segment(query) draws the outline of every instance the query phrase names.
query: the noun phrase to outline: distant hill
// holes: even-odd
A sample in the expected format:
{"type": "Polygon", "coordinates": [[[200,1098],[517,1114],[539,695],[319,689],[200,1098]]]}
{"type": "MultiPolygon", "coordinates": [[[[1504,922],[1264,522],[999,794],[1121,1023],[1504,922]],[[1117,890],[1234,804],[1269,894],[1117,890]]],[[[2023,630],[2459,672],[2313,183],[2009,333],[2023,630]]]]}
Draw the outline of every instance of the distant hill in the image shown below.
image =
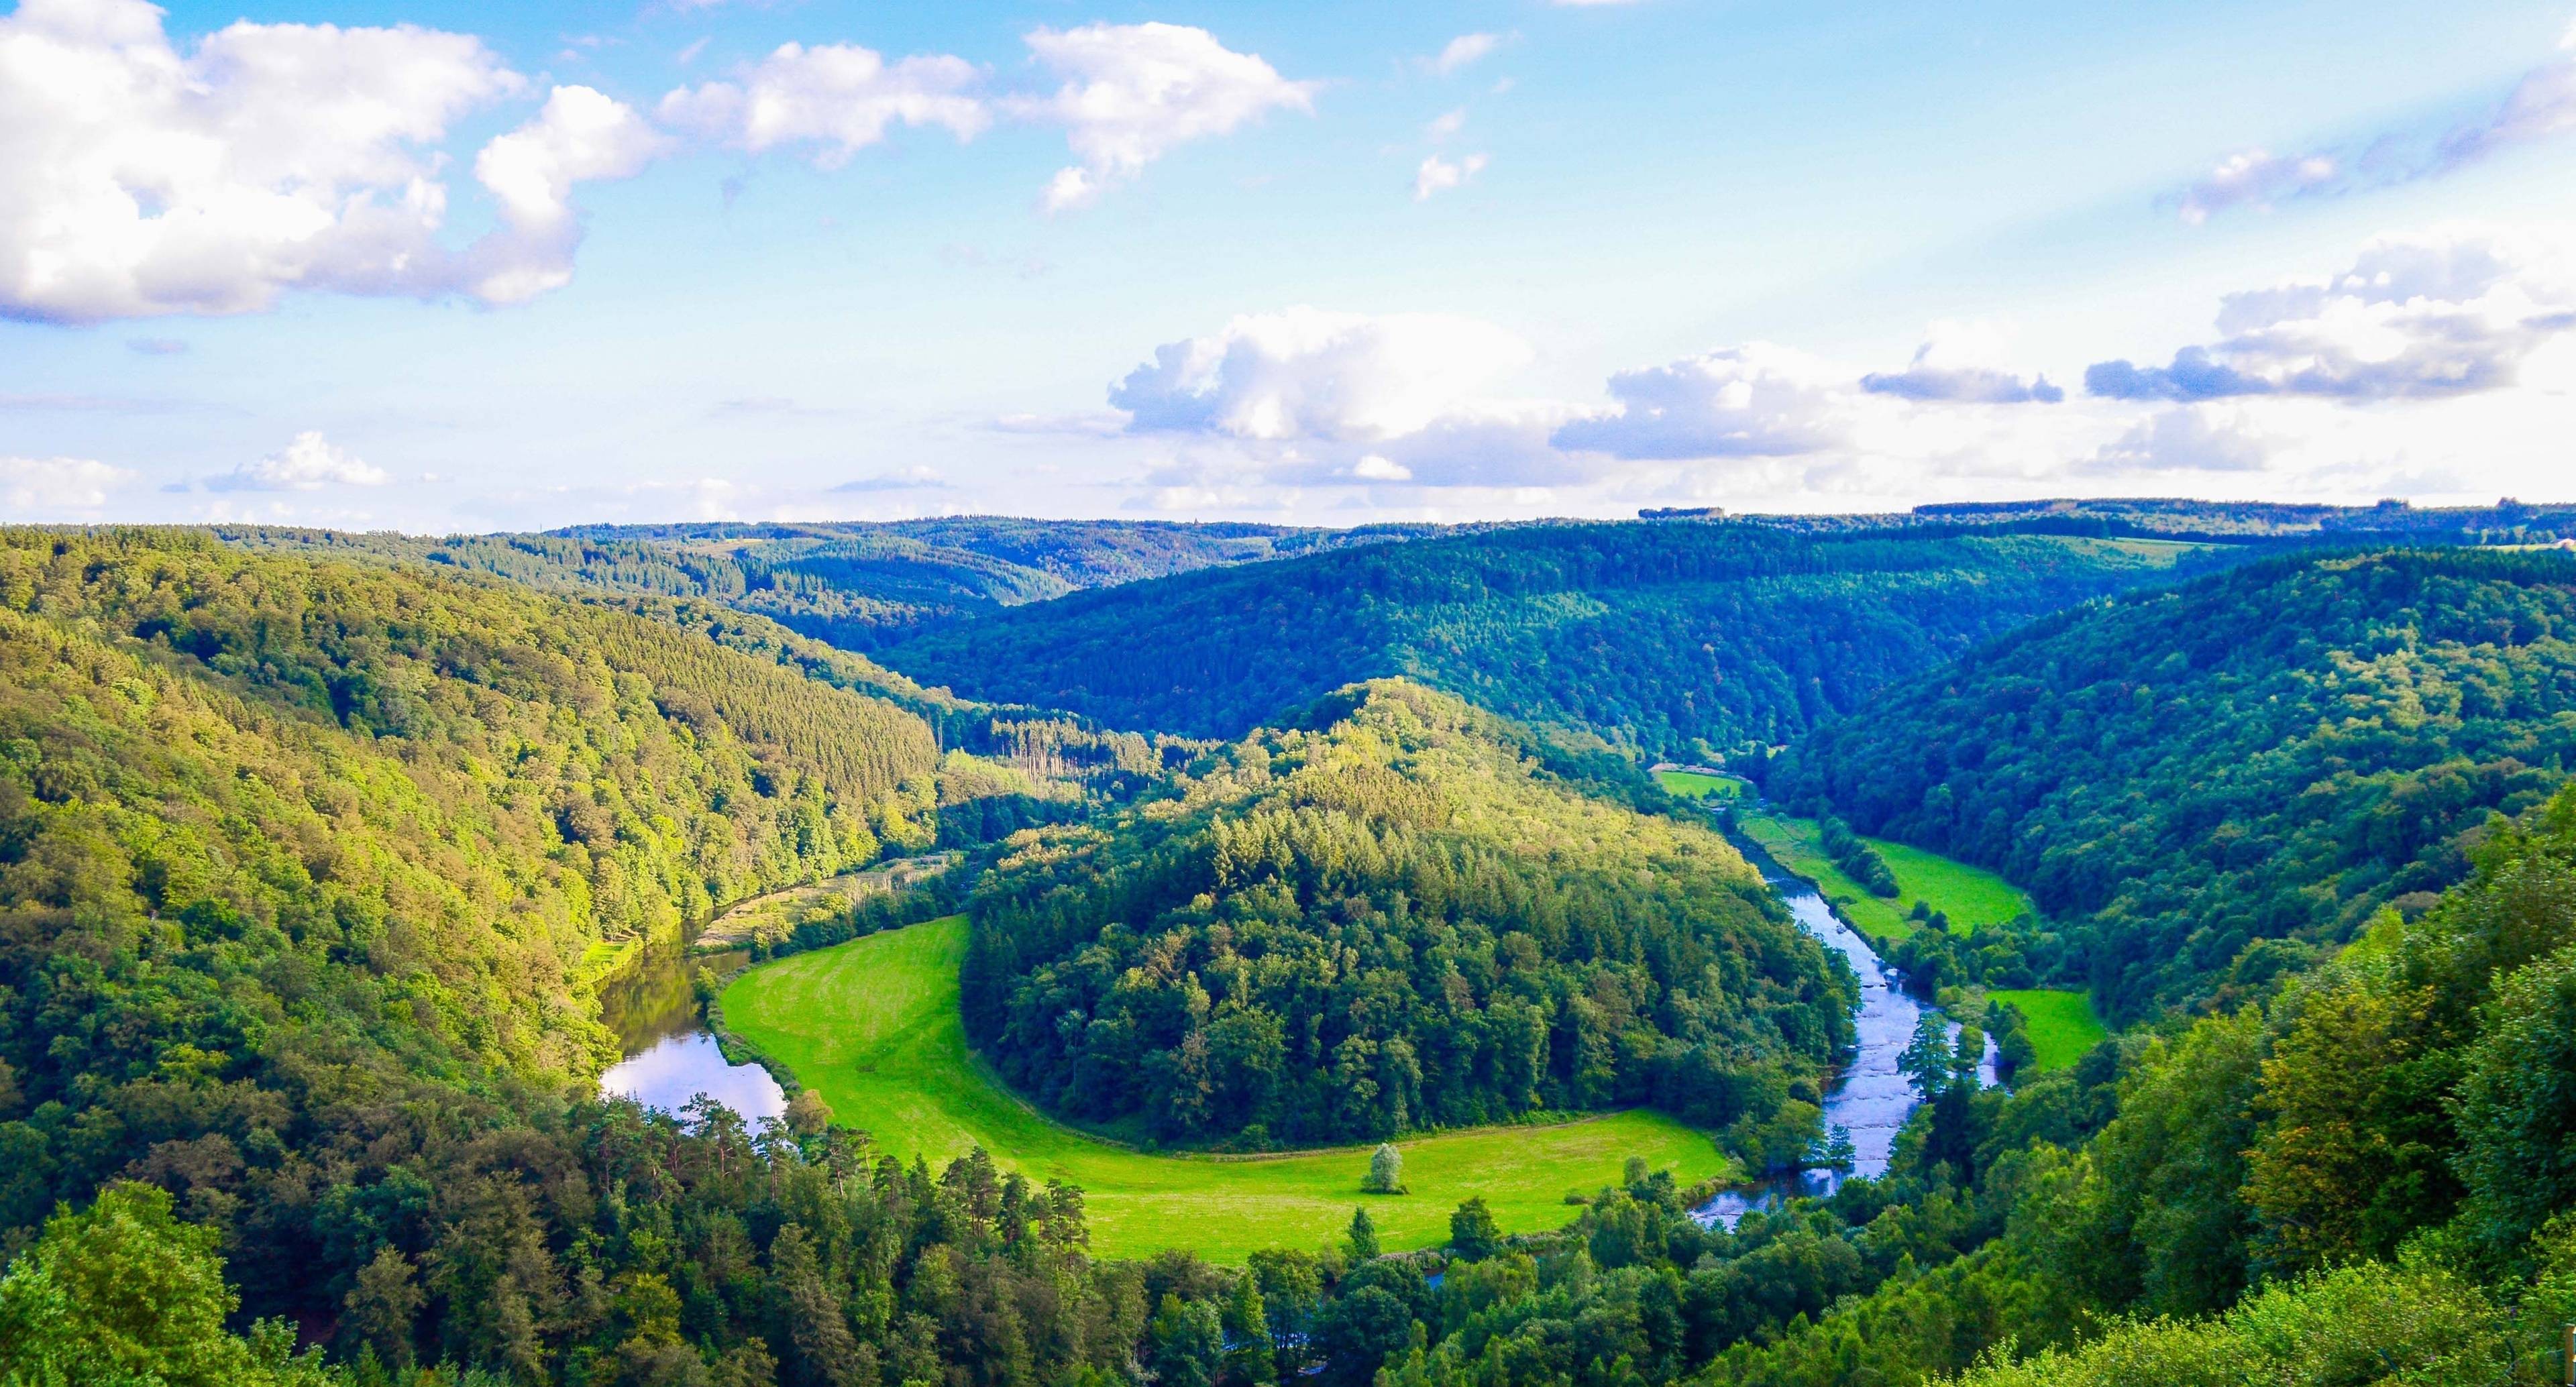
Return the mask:
{"type": "Polygon", "coordinates": [[[1067,708],[1113,725],[1232,737],[1355,679],[1406,676],[1517,720],[1590,730],[1639,755],[1706,758],[1787,739],[1899,678],[1923,671],[2048,612],[2239,556],[2162,542],[1985,532],[1946,527],[1809,535],[1758,522],[1549,523],[1366,547],[1136,583],[985,614],[880,650],[877,657],[918,680],[982,699],[1067,708]]]}
{"type": "Polygon", "coordinates": [[[243,526],[216,526],[218,536],[242,547],[308,550],[437,564],[542,586],[708,599],[771,618],[803,634],[861,651],[970,614],[1063,596],[1077,591],[1195,570],[1434,534],[1442,527],[1389,525],[1340,530],[1248,524],[1141,521],[1052,521],[994,517],[954,517],[898,522],[625,525],[580,526],[539,534],[502,534],[433,538],[243,526]]]}
{"type": "Polygon", "coordinates": [[[1763,776],[1774,798],[1839,813],[1856,827],[2004,871],[2064,925],[2071,956],[2119,1017],[2244,994],[2331,950],[2387,903],[2412,912],[2465,875],[2491,813],[2515,813],[2547,796],[2576,758],[2576,554],[2450,549],[2284,555],[2168,591],[2138,593],[2048,618],[1934,674],[1902,682],[1794,743],[1763,776]]]}

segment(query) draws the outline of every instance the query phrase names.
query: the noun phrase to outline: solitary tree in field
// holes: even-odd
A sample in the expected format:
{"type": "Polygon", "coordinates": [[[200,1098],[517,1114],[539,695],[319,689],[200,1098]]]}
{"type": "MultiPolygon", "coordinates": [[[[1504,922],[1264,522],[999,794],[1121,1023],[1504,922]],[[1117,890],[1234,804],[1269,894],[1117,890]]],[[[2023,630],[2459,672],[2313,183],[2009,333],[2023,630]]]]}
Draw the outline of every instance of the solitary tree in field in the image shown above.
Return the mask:
{"type": "Polygon", "coordinates": [[[1407,1192],[1401,1175],[1402,1157],[1397,1148],[1390,1143],[1381,1143],[1372,1155],[1368,1174],[1363,1186],[1365,1192],[1381,1194],[1402,1194],[1407,1192]]]}

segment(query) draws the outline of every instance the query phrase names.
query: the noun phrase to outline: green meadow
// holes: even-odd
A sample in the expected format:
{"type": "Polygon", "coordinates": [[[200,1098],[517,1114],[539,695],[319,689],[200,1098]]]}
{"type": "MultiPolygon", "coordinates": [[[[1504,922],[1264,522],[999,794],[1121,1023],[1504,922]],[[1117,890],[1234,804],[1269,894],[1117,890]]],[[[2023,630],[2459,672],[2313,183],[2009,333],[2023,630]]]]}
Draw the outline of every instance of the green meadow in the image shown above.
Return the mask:
{"type": "Polygon", "coordinates": [[[2110,1035],[2107,1027],[2096,1012],[2089,995],[2080,991],[2044,989],[1989,990],[1986,997],[2014,1006],[2023,1013],[2035,1054],[2034,1066],[2043,1071],[2067,1067],[2110,1035]]]}
{"type": "Polygon", "coordinates": [[[1876,896],[1835,866],[1823,851],[1820,828],[1816,820],[1742,811],[1737,826],[1789,870],[1814,882],[1853,927],[1881,943],[1903,938],[1920,926],[1910,916],[1916,901],[1947,916],[1954,933],[1971,933],[1979,926],[2002,923],[2035,909],[2026,894],[1995,873],[1897,842],[1864,838],[1886,861],[1898,884],[1900,894],[1892,900],[1876,896]]]}
{"type": "Polygon", "coordinates": [[[1662,787],[1672,794],[1695,799],[1734,799],[1741,793],[1745,783],[1732,777],[1685,770],[1662,770],[1655,773],[1662,787]]]}
{"type": "Polygon", "coordinates": [[[821,1095],[839,1124],[867,1130],[881,1147],[908,1161],[917,1154],[936,1164],[982,1146],[1001,1164],[1037,1181],[1062,1180],[1084,1189],[1095,1252],[1124,1258],[1185,1246],[1215,1261],[1236,1262],[1263,1246],[1318,1246],[1341,1235],[1354,1206],[1366,1206],[1390,1251],[1445,1243],[1449,1213],[1469,1195],[1483,1195],[1506,1232],[1560,1228],[1570,1213],[1563,1196],[1615,1183],[1628,1156],[1642,1157],[1686,1185],[1727,1171],[1731,1163],[1705,1134],[1653,1112],[1627,1111],[1559,1125],[1498,1127],[1433,1135],[1400,1143],[1409,1195],[1380,1197],[1360,1191],[1370,1148],[1252,1157],[1147,1155],[1057,1124],[1003,1087],[974,1057],[963,1036],[957,983],[969,926],[960,915],[773,962],[741,974],[721,995],[724,1023],[821,1095]]]}

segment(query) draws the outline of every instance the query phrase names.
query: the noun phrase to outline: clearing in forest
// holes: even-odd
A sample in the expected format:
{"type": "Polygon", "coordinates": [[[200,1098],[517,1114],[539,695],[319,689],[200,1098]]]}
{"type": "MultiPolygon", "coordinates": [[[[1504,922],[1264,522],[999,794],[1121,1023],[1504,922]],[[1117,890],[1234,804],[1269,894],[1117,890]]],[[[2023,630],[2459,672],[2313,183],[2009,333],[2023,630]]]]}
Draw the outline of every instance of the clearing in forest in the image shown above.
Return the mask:
{"type": "Polygon", "coordinates": [[[1059,1179],[1085,1190],[1093,1249],[1104,1256],[1132,1257],[1183,1246],[1216,1261],[1239,1263],[1252,1250],[1275,1246],[1316,1247],[1339,1238],[1355,1205],[1368,1208],[1389,1251],[1444,1244],[1450,1214],[1465,1197],[1483,1195],[1506,1232],[1560,1228],[1572,1212],[1563,1197],[1617,1183],[1626,1158],[1637,1155],[1685,1185],[1725,1172],[1731,1164],[1707,1135],[1657,1113],[1630,1110],[1560,1125],[1499,1127],[1433,1135],[1400,1142],[1407,1196],[1363,1194],[1371,1147],[1262,1157],[1149,1155],[1094,1138],[1052,1120],[1001,1086],[971,1053],[963,1034],[957,977],[969,938],[966,918],[953,916],[772,962],[740,975],[721,996],[725,1025],[819,1092],[839,1124],[866,1129],[882,1148],[907,1161],[919,1153],[936,1166],[980,1144],[1002,1165],[1038,1182],[1059,1179]]]}
{"type": "Polygon", "coordinates": [[[1904,937],[1920,926],[1910,915],[1916,902],[1947,916],[1953,933],[1971,933],[1980,926],[2001,924],[2035,909],[2026,893],[1992,872],[1892,840],[1862,838],[1887,864],[1900,890],[1894,899],[1878,897],[1842,871],[1825,855],[1817,820],[1748,811],[1739,813],[1738,828],[1790,871],[1812,881],[1854,927],[1882,945],[1904,937]]]}
{"type": "Polygon", "coordinates": [[[1988,990],[1986,997],[2015,1006],[2023,1015],[2034,1052],[2033,1067],[2044,1072],[2070,1066],[2110,1034],[2086,992],[2052,989],[1988,990]]]}

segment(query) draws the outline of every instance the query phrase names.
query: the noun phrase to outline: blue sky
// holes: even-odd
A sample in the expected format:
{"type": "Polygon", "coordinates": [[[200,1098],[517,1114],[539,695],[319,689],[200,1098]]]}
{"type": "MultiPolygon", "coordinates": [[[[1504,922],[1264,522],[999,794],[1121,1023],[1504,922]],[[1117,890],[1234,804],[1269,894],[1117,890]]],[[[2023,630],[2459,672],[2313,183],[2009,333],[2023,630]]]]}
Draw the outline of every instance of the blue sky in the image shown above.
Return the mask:
{"type": "Polygon", "coordinates": [[[0,19],[0,519],[237,519],[441,531],[668,518],[881,518],[958,511],[1358,522],[1630,512],[1652,504],[1838,510],[2039,494],[2173,494],[2425,502],[2564,495],[2576,412],[2576,9],[2560,4],[1789,5],[1681,0],[1385,6],[273,3],[254,8],[37,0],[0,19]]]}

